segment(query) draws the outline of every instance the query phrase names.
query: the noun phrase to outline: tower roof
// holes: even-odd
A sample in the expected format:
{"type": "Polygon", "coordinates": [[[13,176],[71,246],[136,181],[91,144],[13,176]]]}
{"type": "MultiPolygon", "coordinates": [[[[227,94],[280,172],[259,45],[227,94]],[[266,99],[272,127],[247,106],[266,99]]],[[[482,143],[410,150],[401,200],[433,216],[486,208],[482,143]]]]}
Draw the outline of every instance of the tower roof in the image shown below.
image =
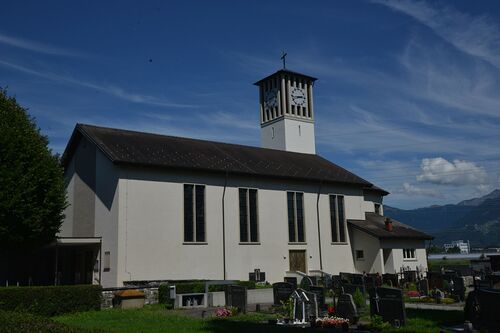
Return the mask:
{"type": "Polygon", "coordinates": [[[296,76],[300,76],[300,77],[308,79],[314,82],[315,80],[316,82],[317,78],[307,75],[297,72],[286,69],[281,69],[272,74],[267,76],[264,78],[254,83],[254,85],[260,85],[261,82],[265,81],[270,78],[277,75],[282,74],[292,74],[296,76]]]}

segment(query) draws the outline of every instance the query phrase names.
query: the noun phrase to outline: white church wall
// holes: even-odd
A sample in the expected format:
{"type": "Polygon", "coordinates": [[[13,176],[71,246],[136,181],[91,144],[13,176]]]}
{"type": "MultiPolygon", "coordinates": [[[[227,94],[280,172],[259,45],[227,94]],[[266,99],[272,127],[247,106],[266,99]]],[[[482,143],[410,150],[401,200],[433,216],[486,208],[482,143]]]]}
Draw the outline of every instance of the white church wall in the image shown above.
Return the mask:
{"type": "MultiPolygon", "coordinates": [[[[125,168],[120,183],[120,198],[119,255],[122,261],[118,281],[168,279],[223,279],[222,218],[222,198],[225,180],[224,176],[189,172],[164,172],[147,169],[125,168]],[[183,243],[183,183],[206,184],[206,244],[187,245],[183,243]]],[[[308,185],[302,182],[286,182],[247,177],[237,177],[229,175],[225,197],[226,261],[226,279],[248,280],[250,272],[257,268],[266,273],[267,281],[281,281],[289,267],[289,249],[306,249],[307,268],[311,270],[320,269],[316,207],[318,185],[308,185]],[[258,188],[259,244],[239,244],[239,187],[258,188]],[[306,239],[305,244],[288,244],[287,190],[304,192],[304,215],[306,239]]],[[[329,205],[327,193],[345,194],[346,218],[363,218],[361,190],[347,187],[322,188],[320,205],[323,269],[333,273],[353,270],[351,252],[348,243],[331,245],[329,205]]]]}
{"type": "Polygon", "coordinates": [[[314,122],[307,122],[303,120],[299,120],[287,118],[284,119],[286,150],[291,151],[311,154],[315,154],[315,143],[314,122]]]}
{"type": "Polygon", "coordinates": [[[264,148],[268,148],[282,150],[286,150],[285,135],[285,125],[284,120],[280,119],[273,122],[268,123],[261,128],[261,146],[264,148]]]}
{"type": "Polygon", "coordinates": [[[380,247],[380,243],[379,239],[357,229],[351,227],[351,231],[353,235],[352,247],[354,256],[356,255],[356,250],[362,250],[364,255],[363,259],[357,259],[354,257],[354,265],[357,273],[364,273],[362,272],[370,273],[385,273],[383,265],[382,251],[380,247]]]}
{"type": "Polygon", "coordinates": [[[118,285],[118,277],[121,270],[119,250],[119,179],[120,171],[100,150],[96,149],[96,174],[95,227],[95,237],[102,237],[101,261],[101,284],[106,287],[118,285]],[[109,256],[110,270],[104,270],[104,260],[106,252],[109,252],[109,256]]]}
{"type": "Polygon", "coordinates": [[[75,166],[74,159],[72,159],[67,167],[64,175],[67,183],[66,188],[66,192],[67,206],[64,211],[64,219],[57,237],[73,237],[73,220],[74,222],[73,213],[73,204],[75,199],[74,196],[74,184],[76,175],[75,172],[75,166]]]}
{"type": "Polygon", "coordinates": [[[381,243],[381,248],[392,249],[392,259],[393,267],[388,267],[386,266],[389,271],[386,273],[393,273],[400,272],[401,267],[409,268],[412,270],[416,270],[417,268],[427,270],[427,260],[425,244],[425,240],[419,240],[406,239],[402,240],[383,240],[381,243]],[[405,259],[403,255],[403,249],[410,248],[415,249],[416,257],[415,259],[405,259]]]}

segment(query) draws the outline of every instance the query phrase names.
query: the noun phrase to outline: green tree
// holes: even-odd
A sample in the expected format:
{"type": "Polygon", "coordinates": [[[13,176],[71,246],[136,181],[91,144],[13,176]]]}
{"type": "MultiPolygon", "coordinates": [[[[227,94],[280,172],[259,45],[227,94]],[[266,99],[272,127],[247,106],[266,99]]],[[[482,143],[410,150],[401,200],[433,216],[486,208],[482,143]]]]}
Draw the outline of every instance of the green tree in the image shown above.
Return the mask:
{"type": "Polygon", "coordinates": [[[19,105],[14,97],[9,97],[5,89],[0,89],[0,240],[0,249],[32,249],[47,243],[53,240],[61,225],[64,216],[63,211],[66,206],[65,187],[62,169],[57,156],[53,155],[48,146],[48,140],[46,136],[42,135],[33,118],[29,116],[27,110],[19,105]]]}
{"type": "Polygon", "coordinates": [[[461,253],[460,248],[457,246],[453,246],[455,247],[450,248],[445,252],[450,253],[454,253],[456,254],[459,253],[457,254],[461,253]]]}
{"type": "Polygon", "coordinates": [[[445,253],[444,248],[438,246],[432,245],[428,247],[427,252],[429,254],[434,254],[445,253]]]}

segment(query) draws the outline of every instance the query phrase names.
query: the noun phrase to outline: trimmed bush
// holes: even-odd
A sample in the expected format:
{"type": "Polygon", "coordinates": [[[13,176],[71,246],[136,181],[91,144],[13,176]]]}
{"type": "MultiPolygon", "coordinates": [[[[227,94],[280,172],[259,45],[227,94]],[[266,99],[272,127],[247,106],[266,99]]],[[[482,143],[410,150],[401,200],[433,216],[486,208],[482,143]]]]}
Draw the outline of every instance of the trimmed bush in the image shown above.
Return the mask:
{"type": "Polygon", "coordinates": [[[20,287],[10,287],[0,288],[0,310],[22,312],[27,312],[44,316],[53,316],[68,313],[93,310],[99,310],[101,302],[101,293],[102,289],[100,286],[88,285],[81,285],[77,286],[52,286],[20,287]]]}
{"type": "Polygon", "coordinates": [[[72,328],[63,324],[54,322],[48,318],[26,313],[19,312],[5,311],[0,310],[0,333],[7,333],[29,332],[44,333],[80,333],[101,332],[94,330],[90,331],[85,329],[76,328],[72,328]]]}

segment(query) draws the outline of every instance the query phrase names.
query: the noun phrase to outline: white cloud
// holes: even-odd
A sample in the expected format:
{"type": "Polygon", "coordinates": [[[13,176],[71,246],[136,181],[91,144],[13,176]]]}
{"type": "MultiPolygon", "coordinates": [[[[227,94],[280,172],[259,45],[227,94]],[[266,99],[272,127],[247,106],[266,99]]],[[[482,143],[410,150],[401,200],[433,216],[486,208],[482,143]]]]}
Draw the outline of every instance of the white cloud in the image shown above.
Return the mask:
{"type": "Polygon", "coordinates": [[[474,16],[463,13],[453,8],[445,6],[438,7],[427,3],[423,1],[397,0],[373,0],[373,2],[381,4],[398,11],[405,13],[431,29],[439,36],[463,52],[488,62],[494,66],[500,69],[500,29],[496,21],[486,15],[474,16]]]}
{"type": "Polygon", "coordinates": [[[73,51],[33,41],[19,38],[10,36],[0,33],[0,44],[3,44],[19,48],[25,49],[30,51],[52,55],[63,56],[75,56],[79,57],[84,55],[83,54],[73,51]]]}
{"type": "Polygon", "coordinates": [[[0,65],[21,72],[53,81],[66,84],[70,84],[93,89],[126,101],[142,104],[164,107],[175,108],[193,108],[198,106],[195,105],[176,103],[164,98],[130,92],[113,85],[103,85],[87,81],[77,79],[67,76],[63,76],[55,73],[47,72],[43,72],[16,64],[0,60],[0,65]]]}
{"type": "Polygon", "coordinates": [[[467,185],[478,185],[485,184],[487,180],[487,172],[481,167],[476,165],[475,163],[462,160],[454,160],[451,162],[441,157],[435,158],[426,158],[422,160],[421,165],[422,173],[416,177],[418,181],[442,185],[462,186],[467,185]]]}
{"type": "Polygon", "coordinates": [[[406,182],[404,182],[402,188],[400,189],[395,191],[396,193],[400,193],[412,196],[425,196],[439,198],[443,197],[441,193],[435,190],[426,188],[421,188],[406,182]]]}

